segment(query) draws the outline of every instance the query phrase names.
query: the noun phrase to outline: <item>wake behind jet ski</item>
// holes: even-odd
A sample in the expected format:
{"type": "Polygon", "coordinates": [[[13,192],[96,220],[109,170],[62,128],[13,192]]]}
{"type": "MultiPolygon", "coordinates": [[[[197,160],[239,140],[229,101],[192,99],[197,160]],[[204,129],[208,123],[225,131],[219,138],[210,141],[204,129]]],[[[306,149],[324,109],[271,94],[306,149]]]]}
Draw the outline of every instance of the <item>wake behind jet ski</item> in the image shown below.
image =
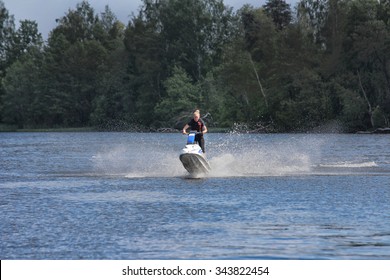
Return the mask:
{"type": "Polygon", "coordinates": [[[207,174],[211,169],[209,164],[207,160],[204,156],[202,149],[195,140],[197,132],[192,130],[188,135],[187,139],[187,143],[179,157],[184,167],[191,175],[195,176],[203,174],[207,174]]]}

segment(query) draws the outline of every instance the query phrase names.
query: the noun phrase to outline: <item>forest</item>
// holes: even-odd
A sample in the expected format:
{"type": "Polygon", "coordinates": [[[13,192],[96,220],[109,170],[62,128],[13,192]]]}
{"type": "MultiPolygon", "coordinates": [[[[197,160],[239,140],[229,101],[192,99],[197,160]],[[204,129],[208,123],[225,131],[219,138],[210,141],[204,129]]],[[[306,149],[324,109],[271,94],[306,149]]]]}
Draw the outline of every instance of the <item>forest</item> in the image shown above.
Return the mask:
{"type": "Polygon", "coordinates": [[[164,128],[177,129],[190,119],[193,109],[199,108],[209,128],[244,128],[248,131],[265,132],[300,132],[317,131],[327,127],[334,127],[343,132],[369,131],[389,126],[390,110],[390,0],[299,0],[293,8],[283,0],[269,0],[259,7],[245,5],[235,11],[221,0],[144,0],[138,11],[130,17],[127,23],[120,22],[108,5],[102,13],[96,13],[88,1],[82,1],[56,20],[56,26],[44,41],[35,19],[21,20],[16,29],[14,18],[0,0],[0,130],[50,128],[92,127],[98,130],[155,131],[164,128]]]}

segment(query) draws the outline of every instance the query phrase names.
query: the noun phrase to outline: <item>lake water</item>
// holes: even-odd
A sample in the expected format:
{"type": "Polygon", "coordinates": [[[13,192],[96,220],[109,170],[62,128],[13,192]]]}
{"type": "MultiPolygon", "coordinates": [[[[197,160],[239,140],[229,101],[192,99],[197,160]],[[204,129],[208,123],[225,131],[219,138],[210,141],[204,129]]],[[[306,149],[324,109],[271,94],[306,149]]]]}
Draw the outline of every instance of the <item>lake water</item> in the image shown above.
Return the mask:
{"type": "Polygon", "coordinates": [[[187,138],[179,134],[127,133],[0,133],[0,259],[390,259],[390,139],[388,135],[303,134],[206,134],[207,155],[213,170],[207,177],[194,179],[189,177],[178,158],[187,138]]]}

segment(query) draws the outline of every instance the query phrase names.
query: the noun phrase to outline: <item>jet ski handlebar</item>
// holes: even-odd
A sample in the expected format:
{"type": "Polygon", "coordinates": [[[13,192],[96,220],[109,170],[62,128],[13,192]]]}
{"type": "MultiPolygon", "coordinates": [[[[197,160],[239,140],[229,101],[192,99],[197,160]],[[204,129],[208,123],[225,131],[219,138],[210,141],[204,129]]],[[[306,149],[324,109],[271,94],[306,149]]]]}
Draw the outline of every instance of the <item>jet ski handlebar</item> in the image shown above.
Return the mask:
{"type": "Polygon", "coordinates": [[[186,135],[192,134],[199,135],[199,134],[203,135],[203,132],[193,131],[189,131],[191,132],[182,133],[186,135]]]}

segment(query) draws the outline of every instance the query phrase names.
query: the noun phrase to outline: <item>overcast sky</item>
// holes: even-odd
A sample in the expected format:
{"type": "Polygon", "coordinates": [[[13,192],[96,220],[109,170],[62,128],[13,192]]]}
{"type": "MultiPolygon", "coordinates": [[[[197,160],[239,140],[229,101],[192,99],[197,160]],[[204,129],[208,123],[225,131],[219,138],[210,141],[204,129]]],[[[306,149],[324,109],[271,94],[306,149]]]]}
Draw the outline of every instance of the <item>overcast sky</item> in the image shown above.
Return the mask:
{"type": "MultiPolygon", "coordinates": [[[[15,21],[17,25],[20,20],[28,19],[29,20],[35,20],[38,24],[39,30],[46,40],[48,34],[56,25],[55,20],[65,15],[69,9],[74,9],[78,3],[82,2],[82,0],[2,0],[10,14],[15,16],[15,21]]],[[[142,4],[142,0],[90,0],[88,1],[95,10],[96,14],[104,11],[104,7],[108,4],[111,9],[120,21],[126,24],[129,20],[132,13],[136,14],[142,4]]],[[[224,0],[225,5],[231,6],[235,9],[239,9],[245,4],[250,4],[255,7],[258,7],[264,4],[267,0],[224,0]]],[[[297,0],[286,0],[287,3],[292,4],[292,9],[297,0]]]]}

